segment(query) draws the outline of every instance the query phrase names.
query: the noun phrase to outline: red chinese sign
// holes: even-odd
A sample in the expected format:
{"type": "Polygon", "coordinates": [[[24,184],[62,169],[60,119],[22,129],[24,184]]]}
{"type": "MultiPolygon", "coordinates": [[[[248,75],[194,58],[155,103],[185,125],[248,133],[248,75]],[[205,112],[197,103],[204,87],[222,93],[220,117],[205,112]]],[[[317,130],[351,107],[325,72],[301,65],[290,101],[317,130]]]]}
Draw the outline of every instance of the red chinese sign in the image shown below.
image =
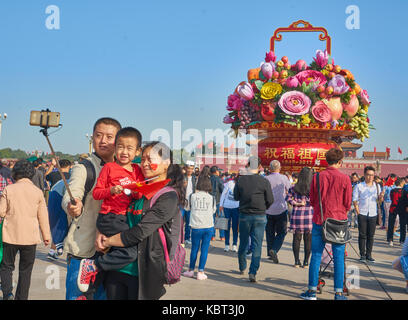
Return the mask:
{"type": "Polygon", "coordinates": [[[258,145],[258,154],[262,161],[262,166],[268,166],[272,160],[277,160],[281,163],[282,171],[287,171],[298,172],[305,166],[313,168],[318,171],[322,170],[328,166],[325,157],[327,151],[337,145],[334,143],[304,143],[282,142],[278,142],[260,141],[258,145]]]}

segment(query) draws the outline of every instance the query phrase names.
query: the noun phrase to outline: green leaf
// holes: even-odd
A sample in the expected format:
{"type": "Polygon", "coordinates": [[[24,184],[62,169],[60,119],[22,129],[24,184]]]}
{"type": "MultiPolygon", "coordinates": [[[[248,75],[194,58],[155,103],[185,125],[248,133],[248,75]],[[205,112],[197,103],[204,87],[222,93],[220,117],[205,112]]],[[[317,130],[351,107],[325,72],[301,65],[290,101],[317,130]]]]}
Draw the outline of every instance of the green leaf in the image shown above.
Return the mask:
{"type": "Polygon", "coordinates": [[[262,80],[266,80],[266,79],[263,74],[262,71],[259,71],[259,78],[262,80]]]}
{"type": "Polygon", "coordinates": [[[262,81],[258,80],[257,81],[256,79],[255,84],[259,91],[260,91],[264,84],[262,81]]]}

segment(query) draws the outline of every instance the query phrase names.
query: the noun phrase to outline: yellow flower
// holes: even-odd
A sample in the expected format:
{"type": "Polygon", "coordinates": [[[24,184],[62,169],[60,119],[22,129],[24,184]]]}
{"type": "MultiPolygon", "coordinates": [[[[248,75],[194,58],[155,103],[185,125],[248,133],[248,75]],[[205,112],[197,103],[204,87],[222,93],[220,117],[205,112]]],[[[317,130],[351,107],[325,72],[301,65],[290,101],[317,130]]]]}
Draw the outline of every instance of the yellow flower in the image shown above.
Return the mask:
{"type": "Polygon", "coordinates": [[[273,99],[274,97],[282,92],[282,87],[280,84],[271,82],[268,82],[263,85],[260,92],[261,92],[261,98],[267,100],[273,99]]]}
{"type": "Polygon", "coordinates": [[[309,114],[304,114],[306,115],[302,115],[301,118],[301,123],[305,125],[307,125],[311,123],[311,118],[310,120],[309,114]]]}
{"type": "Polygon", "coordinates": [[[329,72],[328,70],[323,70],[320,72],[326,76],[328,76],[329,72]]]}

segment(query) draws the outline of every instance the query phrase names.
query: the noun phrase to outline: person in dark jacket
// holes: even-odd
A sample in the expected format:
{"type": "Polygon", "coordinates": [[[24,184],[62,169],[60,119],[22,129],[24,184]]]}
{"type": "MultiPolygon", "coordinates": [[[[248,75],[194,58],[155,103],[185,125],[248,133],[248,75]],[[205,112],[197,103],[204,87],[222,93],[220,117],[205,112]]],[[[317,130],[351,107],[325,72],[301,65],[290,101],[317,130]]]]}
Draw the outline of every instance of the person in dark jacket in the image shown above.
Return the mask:
{"type": "Polygon", "coordinates": [[[261,167],[261,160],[257,157],[251,156],[248,161],[248,168],[247,172],[239,177],[234,188],[234,199],[239,202],[239,210],[240,214],[239,221],[239,238],[240,240],[238,252],[239,271],[243,275],[246,268],[246,253],[249,237],[251,237],[252,245],[252,253],[251,264],[249,270],[249,282],[256,282],[256,274],[259,268],[260,264],[263,238],[267,221],[266,216],[266,211],[274,201],[270,182],[258,174],[261,167]]]}
{"type": "Polygon", "coordinates": [[[162,227],[165,235],[170,258],[174,257],[175,250],[181,229],[181,217],[179,206],[185,202],[185,190],[183,186],[183,176],[181,168],[177,165],[172,163],[172,153],[167,146],[159,142],[152,142],[143,148],[141,164],[142,171],[146,179],[157,177],[154,182],[170,179],[168,186],[174,188],[176,192],[168,192],[158,197],[154,204],[150,209],[150,201],[153,195],[147,196],[148,200],[143,202],[142,217],[139,223],[127,230],[110,237],[101,236],[97,241],[102,241],[101,247],[123,247],[138,246],[138,254],[137,261],[138,276],[124,279],[120,272],[110,271],[105,282],[105,287],[116,286],[118,291],[115,298],[121,300],[129,298],[126,289],[132,285],[132,291],[137,290],[137,298],[134,294],[131,299],[148,300],[156,300],[163,296],[166,291],[164,287],[166,272],[166,265],[163,248],[159,235],[158,228],[162,227]]]}
{"type": "MultiPolygon", "coordinates": [[[[220,177],[220,173],[218,167],[216,166],[212,166],[210,170],[211,176],[211,180],[212,190],[211,194],[215,197],[216,203],[216,211],[214,214],[214,223],[216,217],[219,216],[220,212],[219,207],[220,209],[220,200],[224,187],[224,185],[220,177]]],[[[225,242],[225,237],[224,230],[220,229],[219,230],[220,240],[225,242]]],[[[211,240],[215,240],[215,227],[214,230],[213,236],[211,240]]]]}

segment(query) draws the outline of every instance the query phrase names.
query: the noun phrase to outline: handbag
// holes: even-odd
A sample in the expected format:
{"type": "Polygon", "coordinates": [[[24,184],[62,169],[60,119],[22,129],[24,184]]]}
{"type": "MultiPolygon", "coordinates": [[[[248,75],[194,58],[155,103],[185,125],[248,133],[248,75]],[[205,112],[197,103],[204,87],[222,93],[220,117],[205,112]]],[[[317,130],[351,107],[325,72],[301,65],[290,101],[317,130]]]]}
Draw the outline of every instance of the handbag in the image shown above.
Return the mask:
{"type": "MultiPolygon", "coordinates": [[[[219,215],[215,217],[214,226],[215,229],[226,230],[228,230],[228,221],[230,219],[226,218],[225,217],[223,211],[221,214],[221,211],[219,215]]],[[[213,207],[215,203],[215,197],[213,197],[213,207]]]]}
{"type": "MultiPolygon", "coordinates": [[[[162,227],[158,229],[159,236],[163,246],[164,253],[166,265],[166,275],[165,273],[166,284],[174,284],[180,281],[182,270],[184,266],[186,253],[185,249],[182,245],[183,232],[182,231],[183,227],[182,218],[180,212],[180,231],[176,248],[173,259],[170,260],[170,258],[165,235],[162,227]]],[[[164,187],[155,194],[152,198],[150,202],[150,209],[159,197],[161,195],[168,192],[175,191],[172,187],[164,187]]]]}
{"type": "Polygon", "coordinates": [[[337,244],[341,245],[351,241],[352,237],[348,224],[348,219],[343,220],[339,220],[331,218],[324,219],[323,215],[323,211],[321,197],[321,193],[319,179],[319,174],[318,172],[316,177],[317,181],[317,185],[319,197],[319,203],[321,215],[322,223],[322,238],[324,242],[333,244],[337,244]]]}

